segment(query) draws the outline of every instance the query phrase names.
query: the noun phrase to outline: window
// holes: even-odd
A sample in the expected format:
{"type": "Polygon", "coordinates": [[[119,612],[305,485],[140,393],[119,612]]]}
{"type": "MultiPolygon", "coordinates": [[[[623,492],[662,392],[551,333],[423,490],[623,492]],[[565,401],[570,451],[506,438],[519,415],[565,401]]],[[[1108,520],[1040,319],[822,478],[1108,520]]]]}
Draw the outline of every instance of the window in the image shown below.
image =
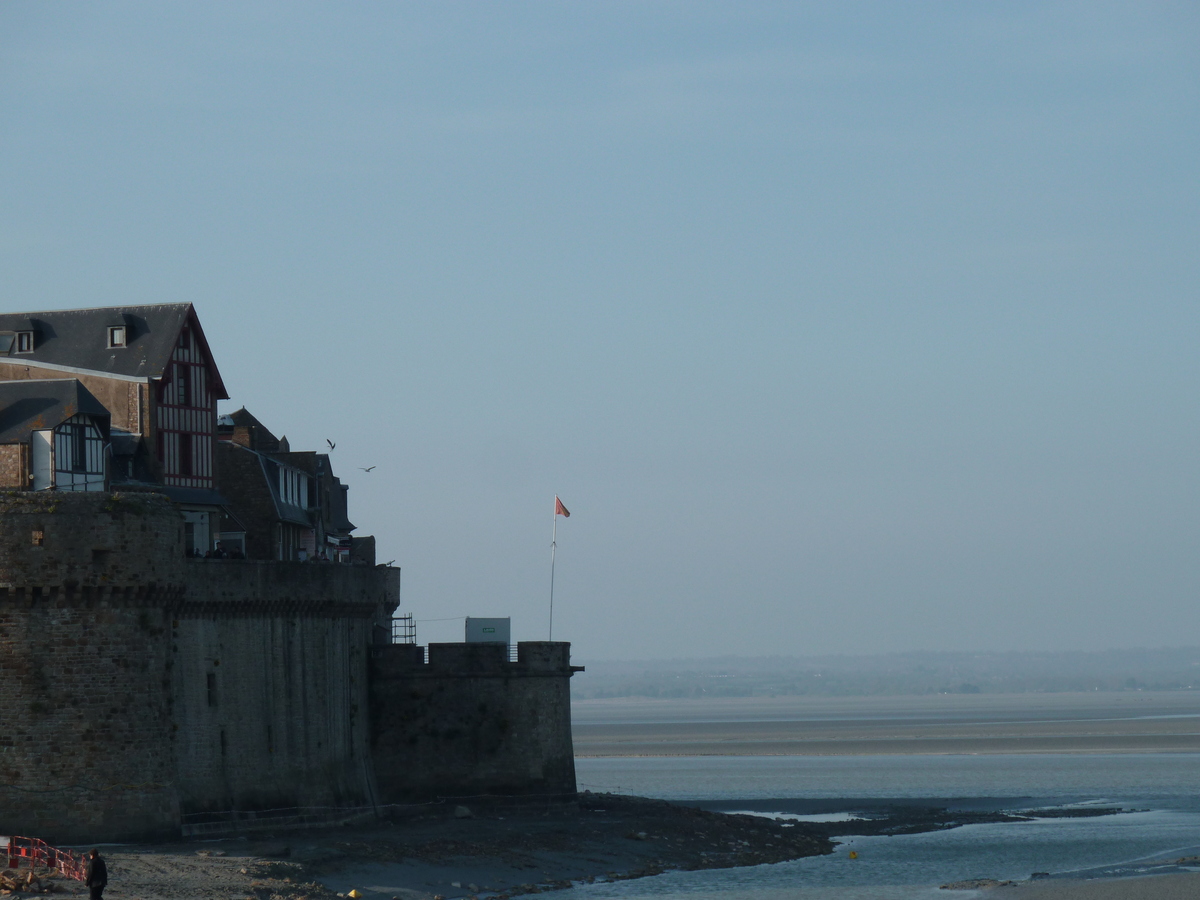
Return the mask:
{"type": "Polygon", "coordinates": [[[31,353],[34,349],[34,335],[32,331],[17,332],[17,353],[31,353]]]}
{"type": "Polygon", "coordinates": [[[192,434],[183,433],[179,435],[179,474],[183,476],[193,476],[192,434]]]}
{"type": "Polygon", "coordinates": [[[190,396],[191,378],[191,367],[184,365],[176,365],[176,395],[174,399],[175,404],[181,406],[193,406],[190,396]]]}
{"type": "Polygon", "coordinates": [[[108,327],[108,348],[121,348],[126,347],[126,330],[125,326],[108,327]]]}
{"type": "Polygon", "coordinates": [[[86,428],[84,424],[77,423],[70,426],[69,436],[71,451],[70,467],[72,471],[82,472],[87,470],[86,441],[86,428]]]}
{"type": "Polygon", "coordinates": [[[44,530],[41,526],[33,529],[31,539],[32,546],[40,547],[44,546],[45,539],[44,530]]]}

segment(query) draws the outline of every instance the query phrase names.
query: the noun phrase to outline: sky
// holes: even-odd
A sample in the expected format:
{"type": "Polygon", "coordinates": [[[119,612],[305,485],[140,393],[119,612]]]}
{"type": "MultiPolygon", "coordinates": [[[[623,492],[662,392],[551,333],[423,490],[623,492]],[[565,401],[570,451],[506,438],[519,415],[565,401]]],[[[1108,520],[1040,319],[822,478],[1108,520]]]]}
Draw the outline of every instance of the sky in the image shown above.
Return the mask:
{"type": "Polygon", "coordinates": [[[1200,248],[1200,7],[1192,3],[330,3],[58,4],[11,0],[0,5],[0,309],[12,311],[169,302],[194,303],[231,396],[297,449],[324,449],[350,490],[351,518],[403,572],[401,610],[416,616],[420,642],[462,639],[462,616],[512,616],[514,640],[548,635],[553,496],[572,512],[558,520],[553,632],[580,660],[935,650],[1067,650],[1194,645],[1200,574],[1200,421],[1197,408],[1200,248]]]}

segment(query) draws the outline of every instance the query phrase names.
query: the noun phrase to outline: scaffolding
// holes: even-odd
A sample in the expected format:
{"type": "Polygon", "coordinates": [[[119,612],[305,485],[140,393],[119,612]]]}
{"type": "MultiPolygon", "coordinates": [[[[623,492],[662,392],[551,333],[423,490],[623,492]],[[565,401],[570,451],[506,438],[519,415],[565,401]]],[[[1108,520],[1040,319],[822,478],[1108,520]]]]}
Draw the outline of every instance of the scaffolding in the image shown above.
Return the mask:
{"type": "Polygon", "coordinates": [[[407,613],[403,615],[394,615],[392,619],[392,644],[416,644],[416,634],[415,621],[412,613],[407,613]]]}

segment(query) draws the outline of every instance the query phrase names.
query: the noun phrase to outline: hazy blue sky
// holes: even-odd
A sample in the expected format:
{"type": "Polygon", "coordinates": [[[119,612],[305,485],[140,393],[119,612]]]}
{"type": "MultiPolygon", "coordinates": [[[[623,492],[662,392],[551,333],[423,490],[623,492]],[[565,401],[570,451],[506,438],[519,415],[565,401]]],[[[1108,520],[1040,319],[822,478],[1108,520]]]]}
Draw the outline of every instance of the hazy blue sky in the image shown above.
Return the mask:
{"type": "MultiPolygon", "coordinates": [[[[233,397],[301,450],[335,439],[334,467],[351,485],[352,519],[404,568],[403,606],[422,618],[512,614],[517,638],[545,637],[552,499],[557,491],[574,515],[560,522],[555,633],[588,658],[940,649],[1090,648],[1195,644],[1200,576],[1200,422],[1198,418],[1200,7],[1196,3],[1076,3],[41,3],[0,4],[0,307],[7,310],[193,301],[233,397]]],[[[460,622],[422,622],[421,641],[460,638],[460,622]]]]}

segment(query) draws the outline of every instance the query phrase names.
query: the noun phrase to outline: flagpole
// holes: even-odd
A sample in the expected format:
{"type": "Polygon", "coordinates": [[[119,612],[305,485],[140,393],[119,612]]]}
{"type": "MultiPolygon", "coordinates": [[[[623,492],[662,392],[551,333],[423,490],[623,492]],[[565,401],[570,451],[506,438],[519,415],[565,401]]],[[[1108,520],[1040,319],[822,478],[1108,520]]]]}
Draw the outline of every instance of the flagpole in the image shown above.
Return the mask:
{"type": "Polygon", "coordinates": [[[555,494],[555,503],[553,516],[552,541],[551,577],[550,588],[550,602],[549,629],[548,640],[552,641],[553,615],[554,577],[554,572],[556,548],[556,530],[558,514],[558,498],[555,494]]]}

